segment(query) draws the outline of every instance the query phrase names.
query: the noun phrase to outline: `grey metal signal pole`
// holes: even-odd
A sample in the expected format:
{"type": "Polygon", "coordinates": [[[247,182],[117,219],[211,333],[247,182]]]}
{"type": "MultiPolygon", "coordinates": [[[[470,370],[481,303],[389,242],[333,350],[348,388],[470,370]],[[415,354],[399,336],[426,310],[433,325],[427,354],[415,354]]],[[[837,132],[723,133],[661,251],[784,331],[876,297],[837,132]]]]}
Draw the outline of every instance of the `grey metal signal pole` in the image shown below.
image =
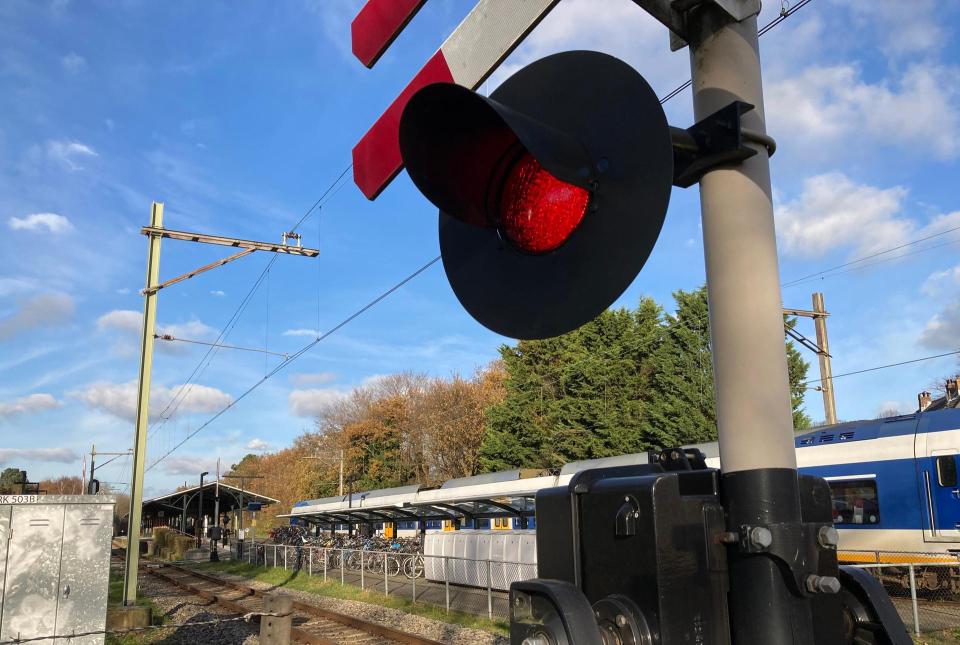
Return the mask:
{"type": "MultiPolygon", "coordinates": [[[[725,506],[729,515],[728,526],[799,522],[800,513],[787,360],[784,346],[782,309],[768,155],[763,146],[757,146],[757,154],[740,165],[708,172],[700,181],[701,204],[716,393],[716,404],[725,506]]],[[[715,4],[705,3],[688,14],[687,35],[690,50],[695,120],[701,120],[737,99],[755,107],[743,116],[743,127],[765,134],[765,122],[756,15],[737,22],[715,4]]],[[[812,621],[802,618],[806,610],[789,591],[772,558],[730,557],[730,618],[734,644],[761,643],[772,645],[794,644],[795,631],[801,635],[812,628],[812,621]]]]}

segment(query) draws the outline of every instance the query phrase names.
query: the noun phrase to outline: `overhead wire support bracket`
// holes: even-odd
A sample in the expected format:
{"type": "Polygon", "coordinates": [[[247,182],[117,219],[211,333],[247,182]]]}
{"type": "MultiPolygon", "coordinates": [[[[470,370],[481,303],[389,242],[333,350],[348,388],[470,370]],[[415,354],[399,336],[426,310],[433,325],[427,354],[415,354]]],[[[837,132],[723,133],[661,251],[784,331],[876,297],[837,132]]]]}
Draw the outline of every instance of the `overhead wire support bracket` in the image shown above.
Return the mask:
{"type": "MultiPolygon", "coordinates": [[[[241,248],[315,257],[319,254],[319,250],[289,245],[282,243],[261,242],[229,237],[167,229],[162,227],[145,226],[141,228],[141,233],[145,235],[156,235],[165,238],[241,248]]],[[[286,233],[287,236],[292,237],[291,233],[286,233]]]]}
{"type": "Polygon", "coordinates": [[[797,341],[813,353],[820,355],[831,356],[825,352],[815,343],[796,330],[785,326],[785,334],[797,341]]]}
{"type": "Polygon", "coordinates": [[[157,236],[164,238],[240,248],[244,250],[208,264],[154,286],[141,290],[143,294],[154,293],[173,284],[186,280],[240,258],[259,250],[280,253],[310,257],[316,257],[319,253],[319,249],[302,248],[299,234],[287,232],[283,234],[283,242],[279,244],[247,240],[222,236],[165,229],[161,227],[145,226],[141,228],[141,233],[148,236],[157,236]],[[297,243],[294,247],[286,243],[287,239],[295,239],[297,243]]]}

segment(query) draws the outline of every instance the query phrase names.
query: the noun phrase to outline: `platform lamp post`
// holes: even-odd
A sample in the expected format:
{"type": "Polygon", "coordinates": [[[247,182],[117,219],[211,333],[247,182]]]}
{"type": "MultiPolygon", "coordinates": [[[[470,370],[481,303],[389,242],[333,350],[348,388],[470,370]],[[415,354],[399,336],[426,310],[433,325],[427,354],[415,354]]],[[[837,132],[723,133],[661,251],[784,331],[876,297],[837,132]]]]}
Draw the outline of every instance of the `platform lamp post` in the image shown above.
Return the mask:
{"type": "Polygon", "coordinates": [[[202,541],[203,507],[203,493],[204,477],[210,473],[206,471],[200,474],[200,486],[198,492],[199,501],[198,505],[197,536],[197,549],[201,548],[202,541]]]}

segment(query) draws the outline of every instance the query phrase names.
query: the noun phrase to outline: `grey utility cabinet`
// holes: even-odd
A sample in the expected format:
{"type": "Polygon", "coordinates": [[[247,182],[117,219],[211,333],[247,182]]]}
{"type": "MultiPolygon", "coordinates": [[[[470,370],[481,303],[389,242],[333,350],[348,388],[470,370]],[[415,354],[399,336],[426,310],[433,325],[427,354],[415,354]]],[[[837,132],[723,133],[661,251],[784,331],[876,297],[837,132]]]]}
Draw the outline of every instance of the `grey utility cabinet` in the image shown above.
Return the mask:
{"type": "MultiPolygon", "coordinates": [[[[115,497],[107,495],[0,495],[0,641],[51,636],[62,636],[100,630],[105,628],[114,506],[115,497]]],[[[36,643],[83,645],[103,644],[104,636],[100,634],[68,639],[45,639],[36,643]]]]}

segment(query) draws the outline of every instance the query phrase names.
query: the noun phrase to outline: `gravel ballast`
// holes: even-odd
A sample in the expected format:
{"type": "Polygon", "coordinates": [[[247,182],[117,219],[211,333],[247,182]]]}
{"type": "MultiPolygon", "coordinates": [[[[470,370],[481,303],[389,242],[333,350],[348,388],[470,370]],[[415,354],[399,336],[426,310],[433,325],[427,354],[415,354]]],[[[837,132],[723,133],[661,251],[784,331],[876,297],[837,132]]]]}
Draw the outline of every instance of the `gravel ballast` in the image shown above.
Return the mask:
{"type": "Polygon", "coordinates": [[[143,574],[139,576],[139,595],[149,598],[157,607],[168,623],[184,626],[150,632],[149,642],[160,643],[200,645],[254,645],[259,643],[259,625],[238,620],[207,625],[189,625],[188,623],[235,617],[233,613],[197,596],[190,594],[175,586],[152,575],[143,574]]]}

